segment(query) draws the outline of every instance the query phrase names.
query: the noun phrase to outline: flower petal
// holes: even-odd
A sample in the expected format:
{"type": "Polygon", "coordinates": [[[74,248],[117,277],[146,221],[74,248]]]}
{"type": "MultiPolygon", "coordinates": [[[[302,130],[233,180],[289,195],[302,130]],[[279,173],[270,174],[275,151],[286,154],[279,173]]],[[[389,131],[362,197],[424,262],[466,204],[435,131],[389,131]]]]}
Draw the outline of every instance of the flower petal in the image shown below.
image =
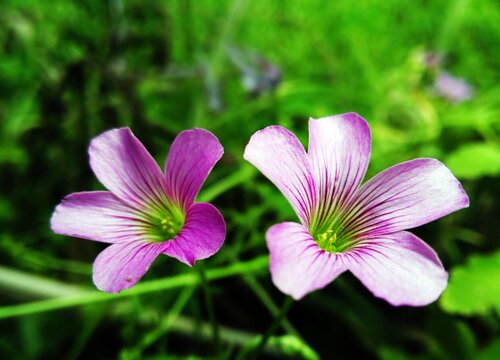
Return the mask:
{"type": "Polygon", "coordinates": [[[108,247],[99,254],[96,259],[93,266],[93,281],[97,288],[103,291],[112,293],[116,293],[131,287],[136,284],[147,271],[152,263],[163,250],[166,243],[151,243],[138,240],[114,244],[108,247]]]}
{"type": "Polygon", "coordinates": [[[89,148],[90,164],[95,174],[101,183],[115,195],[135,208],[143,209],[148,206],[153,206],[164,210],[167,201],[165,193],[163,175],[158,165],[142,144],[132,133],[129,128],[121,128],[107,131],[92,140],[89,148]]]}
{"type": "Polygon", "coordinates": [[[185,223],[179,234],[173,239],[165,243],[169,245],[162,251],[168,255],[176,258],[180,261],[192,267],[196,260],[208,258],[217,252],[223,244],[226,233],[226,227],[225,222],[221,214],[213,205],[206,203],[195,203],[189,209],[187,213],[185,223]]]}
{"type": "Polygon", "coordinates": [[[362,186],[352,206],[347,212],[351,218],[346,226],[352,232],[368,236],[374,236],[386,234],[422,225],[469,205],[469,200],[461,185],[446,166],[434,159],[426,159],[422,158],[398,164],[382,172],[362,186]]]}
{"type": "Polygon", "coordinates": [[[60,204],[56,208],[51,219],[51,228],[55,233],[103,242],[112,243],[129,238],[137,234],[137,228],[141,223],[136,212],[110,192],[100,191],[94,192],[86,192],[74,193],[66,196],[60,204]]]}
{"type": "Polygon", "coordinates": [[[421,306],[426,305],[436,300],[446,287],[448,276],[435,252],[429,246],[416,236],[408,232],[400,232],[367,241],[350,251],[343,253],[348,269],[376,296],[384,299],[393,305],[400,305],[421,306]]]}
{"type": "Polygon", "coordinates": [[[312,214],[311,213],[315,203],[315,187],[307,155],[303,147],[295,135],[286,129],[280,126],[270,126],[255,133],[251,138],[245,149],[244,158],[256,167],[281,191],[291,204],[303,224],[308,224],[312,214]]]}
{"type": "Polygon", "coordinates": [[[341,255],[329,253],[319,248],[305,227],[299,224],[290,222],[284,222],[273,226],[267,231],[266,236],[267,244],[270,254],[270,269],[273,282],[278,289],[284,293],[289,295],[298,300],[313,291],[324,287],[334,280],[336,277],[346,270],[346,268],[341,255]]]}
{"type": "Polygon", "coordinates": [[[337,210],[343,207],[355,193],[364,177],[369,163],[371,148],[371,135],[367,122],[361,117],[353,112],[341,115],[309,120],[309,147],[308,152],[318,191],[318,208],[315,215],[315,226],[330,222],[337,210]]]}
{"type": "Polygon", "coordinates": [[[211,132],[201,129],[193,129],[181,132],[174,141],[170,149],[166,163],[166,182],[168,193],[172,199],[174,199],[179,206],[183,206],[185,210],[193,203],[204,181],[216,163],[223,156],[223,149],[218,139],[211,132]]]}

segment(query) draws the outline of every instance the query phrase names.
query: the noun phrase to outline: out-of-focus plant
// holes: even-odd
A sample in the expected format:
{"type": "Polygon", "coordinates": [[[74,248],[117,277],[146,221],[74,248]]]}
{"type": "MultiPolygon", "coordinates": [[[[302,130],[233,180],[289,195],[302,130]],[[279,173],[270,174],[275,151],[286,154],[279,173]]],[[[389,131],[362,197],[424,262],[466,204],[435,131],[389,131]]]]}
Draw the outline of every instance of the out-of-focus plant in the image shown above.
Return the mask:
{"type": "Polygon", "coordinates": [[[410,158],[433,157],[441,159],[457,176],[470,197],[472,206],[440,221],[413,230],[416,235],[429,241],[451,273],[450,289],[439,304],[417,309],[390,307],[374,298],[349,275],[341,276],[332,285],[297,302],[262,352],[262,357],[286,357],[286,348],[273,342],[292,343],[290,357],[306,355],[304,344],[323,358],[499,359],[499,320],[491,300],[495,276],[491,259],[498,251],[499,176],[497,152],[500,141],[500,57],[500,14],[496,0],[443,0],[407,3],[395,0],[275,2],[253,2],[244,0],[147,2],[136,0],[84,1],[55,1],[5,0],[0,4],[0,288],[1,358],[113,358],[130,355],[139,358],[197,358],[211,356],[212,333],[199,276],[178,263],[161,256],[139,284],[118,294],[106,294],[93,289],[90,264],[101,249],[98,244],[52,234],[48,225],[52,210],[64,195],[84,189],[101,189],[88,167],[86,152],[90,139],[110,128],[130,126],[159,163],[165,162],[165,148],[183,130],[200,126],[217,134],[226,152],[195,201],[213,202],[226,218],[228,235],[222,252],[206,261],[206,274],[219,323],[221,344],[229,350],[220,354],[235,357],[243,347],[260,344],[259,337],[280,312],[281,295],[270,282],[263,229],[296,216],[282,195],[242,157],[244,146],[254,132],[274,123],[288,128],[305,144],[308,136],[307,118],[356,111],[368,118],[373,137],[372,158],[366,178],[410,158]],[[232,43],[255,70],[264,69],[251,59],[257,54],[283,74],[278,87],[251,97],[241,82],[243,73],[229,58],[226,47],[232,43]],[[474,95],[468,101],[450,102],[433,89],[437,75],[444,71],[473,85],[474,95]],[[482,312],[460,312],[468,281],[492,285],[491,291],[469,287],[485,295],[463,308],[491,308],[482,312]],[[448,311],[448,303],[458,310],[448,311]]]}
{"type": "Polygon", "coordinates": [[[500,283],[498,280],[500,276],[500,252],[487,255],[475,255],[470,257],[465,265],[454,268],[451,274],[451,279],[448,288],[445,292],[440,302],[442,307],[448,312],[469,315],[486,315],[492,311],[500,314],[500,283]]]}

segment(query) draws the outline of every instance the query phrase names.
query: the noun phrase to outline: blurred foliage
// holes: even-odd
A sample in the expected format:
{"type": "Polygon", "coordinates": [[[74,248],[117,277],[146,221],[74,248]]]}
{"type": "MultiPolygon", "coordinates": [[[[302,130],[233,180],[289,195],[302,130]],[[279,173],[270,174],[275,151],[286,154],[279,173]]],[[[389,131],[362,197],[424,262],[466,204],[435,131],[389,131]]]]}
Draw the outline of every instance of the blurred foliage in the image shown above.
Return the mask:
{"type": "Polygon", "coordinates": [[[494,176],[500,174],[500,147],[496,144],[480,143],[474,144],[470,143],[461,147],[448,156],[446,162],[455,175],[465,179],[477,179],[486,176],[494,176]],[[467,167],[463,165],[467,163],[467,167]]]}
{"type": "MultiPolygon", "coordinates": [[[[253,132],[270,124],[285,125],[307,144],[307,118],[356,111],[369,121],[373,136],[373,152],[368,177],[398,162],[417,157],[436,157],[449,166],[465,185],[472,207],[414,231],[433,246],[451,273],[450,285],[440,304],[422,308],[395,308],[375,298],[349,274],[293,306],[287,325],[273,339],[264,356],[271,358],[285,357],[362,359],[495,359],[500,358],[498,306],[500,157],[500,10],[497,0],[446,0],[405,2],[397,0],[328,1],[244,1],[140,0],[74,1],[3,0],[0,4],[0,280],[3,315],[16,304],[33,301],[47,297],[53,307],[36,307],[38,313],[1,320],[0,359],[66,358],[148,358],[152,359],[205,358],[212,353],[205,310],[199,306],[199,289],[191,282],[175,287],[152,286],[148,292],[128,293],[112,301],[91,288],[91,263],[103,245],[52,234],[47,224],[55,205],[69,192],[101,188],[88,167],[86,149],[91,138],[109,128],[129,125],[160,163],[164,162],[168,146],[180,130],[203,126],[218,135],[226,154],[209,177],[198,199],[213,202],[225,215],[229,234],[221,252],[206,262],[209,270],[224,275],[235,266],[242,278],[219,277],[212,288],[228,356],[234,356],[268,327],[282,297],[270,282],[266,261],[250,261],[267,253],[263,234],[272,223],[296,218],[283,196],[242,158],[243,149],[253,132]],[[435,78],[443,71],[466,80],[475,89],[471,100],[452,103],[435,89],[435,78]],[[257,54],[243,63],[256,68],[237,67],[227,48],[240,49],[239,54],[257,54]],[[81,305],[77,308],[62,310],[61,292],[81,305]],[[255,84],[268,83],[249,92],[249,75],[255,84]],[[281,73],[281,81],[277,82],[274,67],[281,73]],[[428,59],[443,57],[434,64],[428,59]]],[[[159,258],[141,283],[147,287],[153,279],[181,279],[192,270],[166,257],[159,258]]]]}
{"type": "Polygon", "coordinates": [[[451,274],[451,279],[447,289],[441,299],[441,305],[447,312],[469,315],[473,314],[486,315],[492,311],[500,312],[500,280],[500,251],[492,254],[480,256],[471,256],[465,265],[454,268],[451,274]]]}
{"type": "Polygon", "coordinates": [[[477,360],[494,360],[499,358],[500,356],[500,341],[498,339],[491,343],[491,344],[478,354],[477,360]]]}

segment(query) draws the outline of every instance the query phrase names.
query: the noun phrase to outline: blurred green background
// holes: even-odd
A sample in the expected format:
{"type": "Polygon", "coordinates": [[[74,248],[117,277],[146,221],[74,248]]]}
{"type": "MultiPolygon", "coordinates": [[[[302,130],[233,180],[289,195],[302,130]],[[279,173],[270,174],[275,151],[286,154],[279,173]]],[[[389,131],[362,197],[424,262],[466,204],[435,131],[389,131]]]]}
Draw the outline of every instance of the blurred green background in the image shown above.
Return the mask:
{"type": "Polygon", "coordinates": [[[208,179],[198,199],[211,201],[221,210],[228,224],[228,235],[222,251],[204,263],[212,282],[216,313],[221,325],[225,357],[234,357],[242,347],[254,347],[256,336],[266,330],[284,296],[269,282],[264,234],[270,224],[297,218],[283,196],[241,157],[251,133],[270,124],[281,124],[296,133],[306,146],[308,118],[355,111],[368,120],[373,132],[373,152],[368,177],[396,163],[418,157],[435,157],[447,164],[461,181],[471,199],[471,207],[413,231],[435,248],[451,275],[449,286],[439,301],[425,308],[393,307],[371,295],[356,279],[347,273],[326,288],[295,304],[284,327],[273,337],[262,358],[380,359],[500,359],[500,204],[500,12],[498,0],[340,1],[150,1],[128,0],[50,1],[2,0],[0,10],[0,359],[160,359],[207,358],[213,355],[206,313],[194,271],[170,258],[160,257],[136,288],[117,297],[95,291],[91,279],[91,262],[105,245],[52,234],[47,223],[55,206],[68,192],[101,189],[87,164],[87,146],[92,137],[112,127],[129,126],[162,165],[170,144],[180,130],[200,126],[213,132],[225,146],[225,154],[208,179]]]}

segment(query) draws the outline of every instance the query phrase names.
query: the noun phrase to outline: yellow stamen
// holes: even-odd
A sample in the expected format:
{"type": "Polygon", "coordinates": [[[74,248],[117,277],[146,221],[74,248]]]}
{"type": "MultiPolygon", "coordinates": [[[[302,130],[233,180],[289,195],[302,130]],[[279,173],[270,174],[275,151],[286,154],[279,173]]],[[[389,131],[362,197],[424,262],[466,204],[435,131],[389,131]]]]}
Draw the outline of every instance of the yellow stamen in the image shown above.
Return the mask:
{"type": "Polygon", "coordinates": [[[317,236],[317,242],[320,247],[324,250],[330,252],[336,252],[337,248],[335,244],[337,240],[337,233],[330,229],[322,233],[317,236]]]}

